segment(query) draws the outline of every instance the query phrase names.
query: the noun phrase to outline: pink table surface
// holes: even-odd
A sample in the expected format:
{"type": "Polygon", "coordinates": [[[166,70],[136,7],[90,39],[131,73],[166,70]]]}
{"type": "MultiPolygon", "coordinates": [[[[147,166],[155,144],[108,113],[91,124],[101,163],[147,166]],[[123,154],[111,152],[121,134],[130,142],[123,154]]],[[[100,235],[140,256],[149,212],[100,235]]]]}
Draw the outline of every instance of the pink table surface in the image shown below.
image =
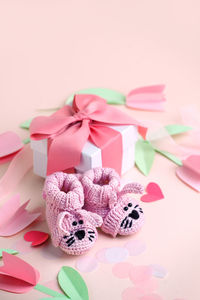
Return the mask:
{"type": "MultiPolygon", "coordinates": [[[[134,87],[158,83],[165,83],[167,96],[166,111],[161,113],[135,111],[122,107],[120,108],[140,120],[156,120],[166,124],[180,122],[179,110],[182,105],[194,103],[200,110],[200,43],[199,39],[200,19],[200,8],[199,1],[191,0],[164,1],[156,0],[149,1],[89,0],[80,1],[54,0],[30,1],[20,0],[6,1],[0,0],[0,35],[1,39],[0,62],[0,101],[1,105],[0,116],[0,131],[14,130],[24,139],[29,134],[18,127],[20,122],[40,114],[39,109],[55,107],[62,105],[67,96],[78,89],[92,87],[103,87],[112,88],[127,93],[134,87]]],[[[200,204],[199,194],[184,185],[175,175],[175,165],[158,154],[150,175],[146,178],[135,168],[128,172],[123,178],[140,181],[145,185],[152,180],[159,183],[165,196],[164,200],[148,204],[142,203],[146,217],[146,224],[140,233],[134,238],[146,243],[146,251],[138,256],[129,256],[126,260],[136,265],[146,265],[157,263],[164,266],[168,272],[168,277],[158,280],[158,294],[165,300],[200,300],[199,282],[200,274],[199,244],[200,228],[199,220],[200,204]]],[[[88,286],[91,300],[110,299],[120,300],[123,290],[132,285],[129,279],[119,279],[112,274],[112,264],[101,264],[94,272],[82,274],[88,286]]],[[[41,273],[40,283],[56,282],[56,274],[62,265],[74,266],[78,257],[69,257],[54,251],[49,243],[25,253],[21,252],[19,256],[34,265],[41,273]]],[[[31,170],[13,192],[20,192],[22,202],[31,198],[30,209],[45,205],[41,195],[43,180],[33,174],[31,170]]],[[[90,252],[91,256],[104,247],[122,246],[133,237],[113,239],[101,234],[94,248],[90,252]]],[[[39,299],[45,296],[34,290],[27,294],[17,295],[0,291],[0,299],[39,299]]],[[[21,242],[26,230],[12,237],[0,239],[0,247],[13,247],[21,242]]],[[[27,228],[48,231],[46,221],[27,228]]],[[[0,175],[3,175],[8,165],[0,166],[0,175]]],[[[9,198],[9,196],[0,200],[1,204],[9,198]]]]}

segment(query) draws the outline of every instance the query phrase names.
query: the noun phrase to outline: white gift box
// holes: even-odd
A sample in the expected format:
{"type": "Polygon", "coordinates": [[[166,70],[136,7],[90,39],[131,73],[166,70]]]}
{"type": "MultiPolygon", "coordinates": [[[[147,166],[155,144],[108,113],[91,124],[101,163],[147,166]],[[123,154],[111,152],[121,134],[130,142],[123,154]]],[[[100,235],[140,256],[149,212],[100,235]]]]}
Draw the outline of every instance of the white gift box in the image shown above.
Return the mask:
{"type": "MultiPolygon", "coordinates": [[[[138,131],[136,126],[130,125],[122,125],[118,126],[107,126],[112,128],[121,133],[122,137],[122,147],[123,151],[122,158],[122,174],[123,174],[133,167],[135,162],[135,144],[138,138],[138,131]]],[[[78,173],[82,173],[92,168],[97,167],[102,167],[101,149],[97,147],[89,141],[87,141],[82,150],[80,164],[74,167],[78,173]]],[[[31,140],[31,147],[33,150],[33,165],[34,173],[42,177],[46,177],[47,166],[48,154],[47,156],[48,143],[47,139],[37,141],[35,140],[31,140]]]]}

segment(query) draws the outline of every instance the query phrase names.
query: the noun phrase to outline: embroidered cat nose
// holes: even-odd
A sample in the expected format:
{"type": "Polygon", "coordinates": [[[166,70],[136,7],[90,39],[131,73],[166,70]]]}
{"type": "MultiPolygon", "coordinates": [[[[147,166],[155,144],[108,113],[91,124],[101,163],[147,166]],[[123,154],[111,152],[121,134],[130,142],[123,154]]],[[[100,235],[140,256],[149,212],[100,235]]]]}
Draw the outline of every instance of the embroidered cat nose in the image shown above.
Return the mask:
{"type": "Polygon", "coordinates": [[[129,214],[129,218],[130,216],[131,218],[136,220],[137,219],[139,218],[139,213],[135,210],[134,210],[129,214]]]}
{"type": "Polygon", "coordinates": [[[75,231],[75,236],[80,240],[82,240],[85,236],[85,231],[84,230],[80,230],[76,232],[75,231]]]}

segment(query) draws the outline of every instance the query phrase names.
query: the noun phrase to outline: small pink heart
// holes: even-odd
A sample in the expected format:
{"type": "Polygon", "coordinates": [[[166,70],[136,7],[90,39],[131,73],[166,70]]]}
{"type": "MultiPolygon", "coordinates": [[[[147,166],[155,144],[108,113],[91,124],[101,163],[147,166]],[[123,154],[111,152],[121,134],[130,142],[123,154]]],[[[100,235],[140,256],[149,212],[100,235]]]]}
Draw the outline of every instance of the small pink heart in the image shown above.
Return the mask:
{"type": "Polygon", "coordinates": [[[40,245],[46,241],[49,237],[49,234],[44,232],[38,231],[31,231],[27,232],[24,236],[24,239],[28,242],[32,242],[31,245],[32,246],[36,246],[40,245]]]}
{"type": "Polygon", "coordinates": [[[164,197],[163,193],[162,193],[161,189],[157,183],[152,182],[147,185],[146,190],[147,194],[143,195],[140,200],[144,202],[152,202],[163,199],[164,197]]]}

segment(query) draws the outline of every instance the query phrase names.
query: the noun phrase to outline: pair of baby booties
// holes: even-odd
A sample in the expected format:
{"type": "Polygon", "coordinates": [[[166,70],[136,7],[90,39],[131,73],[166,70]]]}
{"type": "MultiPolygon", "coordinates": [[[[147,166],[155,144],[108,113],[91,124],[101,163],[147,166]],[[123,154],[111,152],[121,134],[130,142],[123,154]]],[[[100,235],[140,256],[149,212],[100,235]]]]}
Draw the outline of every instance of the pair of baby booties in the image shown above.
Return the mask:
{"type": "Polygon", "coordinates": [[[84,174],[69,174],[61,172],[54,173],[46,178],[43,191],[43,197],[46,201],[46,215],[47,221],[51,234],[52,242],[55,247],[59,247],[66,253],[74,255],[79,255],[84,253],[92,247],[98,238],[98,233],[95,227],[101,227],[102,231],[116,237],[117,234],[122,235],[128,235],[136,232],[142,227],[144,220],[143,211],[136,200],[131,197],[130,193],[143,193],[143,188],[141,184],[137,183],[132,183],[126,184],[120,192],[120,178],[118,174],[114,169],[108,168],[102,168],[98,167],[85,172],[84,174]]]}

